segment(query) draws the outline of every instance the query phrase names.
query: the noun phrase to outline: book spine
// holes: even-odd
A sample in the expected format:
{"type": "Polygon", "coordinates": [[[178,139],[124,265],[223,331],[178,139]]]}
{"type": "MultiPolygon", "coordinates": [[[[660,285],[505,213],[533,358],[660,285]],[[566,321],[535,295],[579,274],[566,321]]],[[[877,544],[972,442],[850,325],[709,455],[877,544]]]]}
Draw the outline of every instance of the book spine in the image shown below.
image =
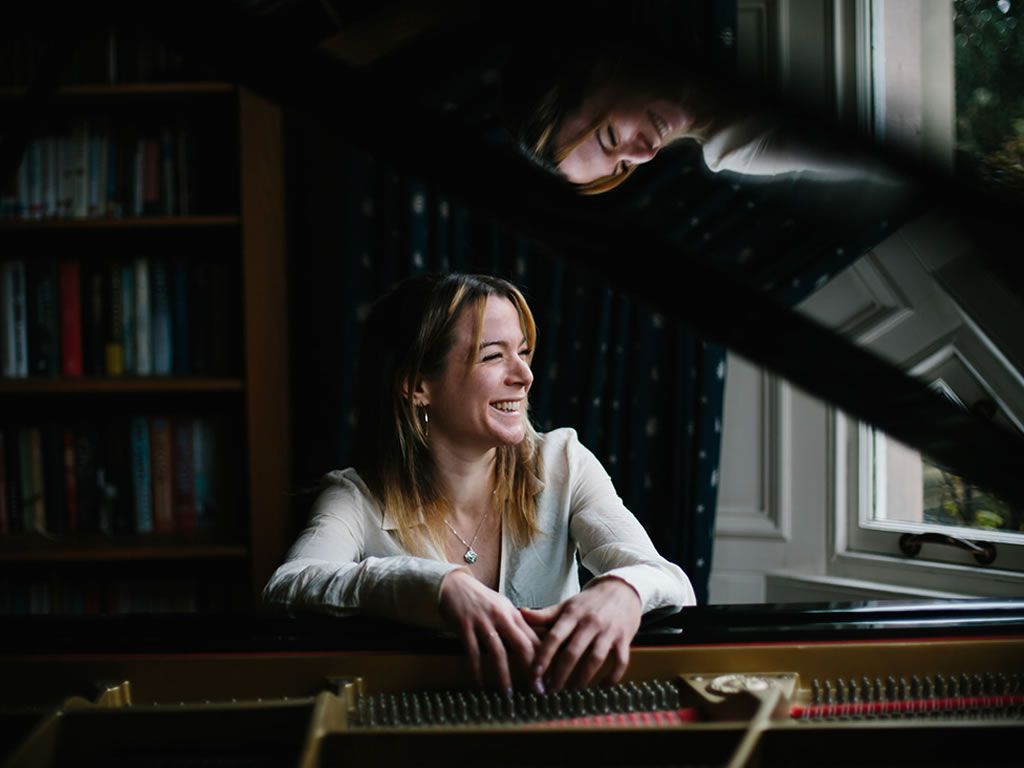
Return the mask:
{"type": "Polygon", "coordinates": [[[65,427],[62,434],[62,447],[64,496],[66,512],[66,523],[68,531],[77,531],[79,522],[78,505],[78,494],[76,456],[76,436],[73,428],[65,427]]]}
{"type": "Polygon", "coordinates": [[[161,153],[159,140],[154,137],[147,137],[144,141],[144,148],[143,211],[145,215],[157,215],[161,213],[160,195],[161,185],[160,181],[161,153]]]}
{"type": "Polygon", "coordinates": [[[30,260],[26,266],[26,284],[28,319],[27,327],[29,360],[29,376],[48,376],[56,374],[58,357],[57,332],[58,312],[56,300],[56,263],[54,259],[42,257],[30,260]]]}
{"type": "Polygon", "coordinates": [[[172,435],[169,419],[162,417],[158,417],[151,420],[151,455],[154,528],[158,533],[169,533],[174,531],[173,483],[172,466],[172,435]]]}
{"type": "Polygon", "coordinates": [[[3,367],[4,375],[9,378],[22,378],[28,376],[28,366],[25,267],[22,260],[16,259],[4,263],[3,267],[4,355],[3,367]]]}
{"type": "Polygon", "coordinates": [[[156,375],[165,376],[173,373],[171,328],[169,278],[167,262],[161,258],[154,258],[151,265],[151,341],[153,370],[156,375]]]}
{"type": "Polygon", "coordinates": [[[105,316],[106,327],[105,331],[105,369],[108,376],[121,377],[124,373],[124,357],[122,287],[121,268],[117,262],[108,264],[105,277],[108,283],[108,310],[105,316]]]}
{"type": "Polygon", "coordinates": [[[42,219],[44,210],[44,202],[42,156],[41,142],[37,140],[31,142],[27,148],[29,195],[29,219],[42,219]]]}
{"type": "Polygon", "coordinates": [[[43,153],[42,157],[44,184],[44,217],[49,218],[57,218],[60,214],[60,172],[59,143],[57,137],[50,135],[42,138],[42,145],[43,153]]]}
{"type": "Polygon", "coordinates": [[[58,136],[59,152],[59,180],[58,203],[58,215],[62,218],[71,218],[73,211],[74,177],[75,171],[75,144],[72,134],[65,133],[58,136]]]}
{"type": "Polygon", "coordinates": [[[21,533],[23,529],[24,518],[23,514],[19,430],[13,428],[7,431],[5,439],[5,449],[6,457],[5,472],[7,489],[6,502],[8,513],[8,531],[13,534],[21,533]]]}
{"type": "Polygon", "coordinates": [[[206,419],[195,419],[193,423],[193,479],[197,529],[206,529],[213,526],[216,514],[213,474],[214,470],[213,461],[214,452],[212,426],[206,419]]]}
{"type": "Polygon", "coordinates": [[[48,532],[53,535],[60,536],[66,531],[67,515],[65,493],[63,448],[64,438],[63,429],[51,422],[42,431],[43,473],[43,486],[45,510],[45,525],[48,532]]]}
{"type": "Polygon", "coordinates": [[[88,200],[89,141],[89,125],[84,121],[79,121],[73,128],[72,135],[74,158],[71,216],[75,218],[85,218],[89,215],[88,200]]]}
{"type": "Polygon", "coordinates": [[[188,319],[191,363],[190,370],[197,375],[207,375],[211,372],[209,342],[210,293],[209,288],[209,272],[208,263],[198,262],[191,265],[190,296],[188,319]]]}
{"type": "Polygon", "coordinates": [[[130,424],[120,421],[108,425],[104,435],[103,456],[103,464],[100,473],[101,500],[100,523],[102,531],[117,534],[129,534],[135,531],[136,524],[133,504],[131,439],[130,424]]]}
{"type": "Polygon", "coordinates": [[[188,264],[184,259],[178,258],[172,262],[171,298],[172,324],[171,334],[173,342],[173,371],[175,375],[185,376],[189,375],[191,367],[189,344],[189,283],[188,264]]]}
{"type": "Polygon", "coordinates": [[[173,437],[174,447],[173,460],[174,482],[174,519],[176,528],[179,532],[192,533],[196,528],[195,483],[195,472],[193,454],[193,421],[186,418],[175,418],[173,425],[173,437]]]}
{"type": "Polygon", "coordinates": [[[77,260],[66,260],[59,263],[58,269],[60,326],[61,375],[65,377],[80,377],[83,372],[82,345],[82,330],[80,264],[77,260]]]}
{"type": "Polygon", "coordinates": [[[191,141],[186,123],[181,119],[175,127],[177,186],[178,199],[177,204],[178,214],[184,216],[191,215],[191,173],[190,169],[191,151],[191,141]]]}
{"type": "Polygon", "coordinates": [[[30,490],[27,496],[29,503],[26,510],[28,514],[26,529],[44,533],[47,527],[47,517],[45,493],[45,477],[42,433],[40,427],[29,427],[27,431],[29,452],[28,457],[29,470],[28,477],[30,490]]]}
{"type": "Polygon", "coordinates": [[[144,212],[144,179],[145,157],[145,141],[141,136],[135,139],[133,162],[131,173],[131,211],[133,216],[142,216],[144,212]]]}
{"type": "Polygon", "coordinates": [[[131,419],[131,427],[133,492],[136,532],[142,534],[151,533],[154,529],[154,523],[151,462],[150,427],[146,417],[138,416],[131,419]]]}
{"type": "Polygon", "coordinates": [[[93,429],[84,428],[76,430],[75,441],[75,460],[76,482],[78,493],[78,529],[83,532],[94,533],[99,531],[99,489],[98,478],[100,445],[98,433],[93,429]]]}
{"type": "Polygon", "coordinates": [[[5,432],[0,429],[0,535],[6,535],[10,534],[9,515],[7,465],[7,449],[5,432]]]}
{"type": "Polygon", "coordinates": [[[166,216],[172,216],[176,214],[177,200],[176,179],[174,171],[175,167],[175,142],[173,130],[170,126],[164,126],[160,133],[160,154],[161,163],[160,170],[161,192],[160,196],[161,212],[166,216]]]}
{"type": "Polygon", "coordinates": [[[85,374],[91,376],[102,376],[105,371],[105,353],[106,323],[105,319],[108,307],[107,284],[103,265],[94,263],[88,265],[84,301],[87,311],[89,333],[83,338],[85,374]]]}
{"type": "Polygon", "coordinates": [[[153,371],[151,348],[151,326],[149,264],[148,260],[144,258],[137,258],[134,262],[135,294],[135,355],[137,373],[142,376],[151,375],[153,371]]]}
{"type": "Polygon", "coordinates": [[[120,269],[122,325],[122,335],[124,354],[124,374],[129,375],[134,375],[138,373],[136,350],[137,350],[136,326],[135,287],[134,263],[127,263],[122,265],[120,269]]]}

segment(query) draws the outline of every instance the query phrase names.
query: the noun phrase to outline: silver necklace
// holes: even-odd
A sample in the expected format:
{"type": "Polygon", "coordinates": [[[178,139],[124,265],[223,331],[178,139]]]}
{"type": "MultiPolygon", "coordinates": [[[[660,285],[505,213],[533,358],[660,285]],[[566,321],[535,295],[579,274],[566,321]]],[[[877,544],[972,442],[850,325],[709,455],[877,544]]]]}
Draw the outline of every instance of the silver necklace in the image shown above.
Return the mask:
{"type": "Polygon", "coordinates": [[[467,547],[466,551],[462,557],[467,563],[472,564],[476,562],[478,558],[478,554],[473,548],[478,537],[482,529],[483,524],[489,515],[489,508],[480,522],[471,542],[467,542],[457,531],[445,517],[444,522],[454,535],[459,539],[461,543],[467,547]]]}

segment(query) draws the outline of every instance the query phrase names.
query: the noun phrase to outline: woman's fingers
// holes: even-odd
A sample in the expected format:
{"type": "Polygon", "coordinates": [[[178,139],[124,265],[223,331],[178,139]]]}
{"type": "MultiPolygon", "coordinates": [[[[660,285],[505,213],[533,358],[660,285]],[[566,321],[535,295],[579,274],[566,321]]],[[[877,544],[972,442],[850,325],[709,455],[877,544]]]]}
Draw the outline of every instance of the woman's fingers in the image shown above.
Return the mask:
{"type": "Polygon", "coordinates": [[[597,634],[589,647],[571,670],[567,680],[571,687],[580,688],[585,687],[590,684],[607,659],[612,648],[613,640],[606,634],[597,634]]]}
{"type": "Polygon", "coordinates": [[[512,689],[512,680],[508,662],[508,658],[501,634],[497,629],[490,629],[481,640],[481,646],[486,649],[492,661],[492,665],[497,677],[500,690],[511,693],[512,689]]]}
{"type": "Polygon", "coordinates": [[[548,690],[558,691],[565,687],[570,677],[595,640],[599,636],[596,628],[589,625],[577,625],[569,637],[562,645],[552,662],[546,677],[548,690]]]}
{"type": "Polygon", "coordinates": [[[562,608],[562,604],[555,605],[542,609],[520,608],[519,611],[526,623],[535,628],[547,628],[556,620],[562,608]]]}
{"type": "Polygon", "coordinates": [[[605,682],[610,685],[617,684],[622,678],[628,666],[629,661],[630,645],[629,640],[625,638],[621,638],[614,643],[612,648],[613,656],[613,663],[607,675],[605,682]]]}
{"type": "Polygon", "coordinates": [[[478,686],[483,686],[483,678],[480,652],[475,631],[471,626],[467,625],[463,628],[462,639],[470,665],[472,675],[478,686]]]}

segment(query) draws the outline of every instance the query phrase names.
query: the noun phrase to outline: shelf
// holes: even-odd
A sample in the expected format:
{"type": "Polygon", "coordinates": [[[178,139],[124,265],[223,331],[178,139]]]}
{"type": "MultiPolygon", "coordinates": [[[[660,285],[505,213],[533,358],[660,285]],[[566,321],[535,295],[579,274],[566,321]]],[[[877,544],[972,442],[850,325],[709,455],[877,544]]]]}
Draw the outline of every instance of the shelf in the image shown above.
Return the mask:
{"type": "MultiPolygon", "coordinates": [[[[237,91],[233,84],[225,82],[190,81],[186,82],[102,84],[84,84],[59,87],[52,96],[59,101],[124,100],[134,102],[145,98],[164,99],[173,99],[207,95],[212,96],[233,94],[237,91]]],[[[26,87],[5,87],[0,89],[0,99],[14,99],[22,97],[28,92],[26,87]]]]}
{"type": "Polygon", "coordinates": [[[140,231],[201,229],[202,230],[235,228],[240,225],[240,217],[233,215],[223,216],[164,216],[109,218],[28,220],[16,219],[0,220],[0,232],[55,231],[140,231]]]}
{"type": "Polygon", "coordinates": [[[38,540],[27,546],[18,546],[0,539],[0,564],[68,563],[124,561],[162,561],[201,560],[208,561],[245,559],[248,555],[248,549],[240,545],[176,545],[173,538],[162,543],[128,543],[118,544],[107,538],[100,544],[93,546],[82,544],[66,544],[42,540],[38,540]]]}
{"type": "Polygon", "coordinates": [[[83,377],[74,379],[44,378],[0,379],[0,395],[9,394],[97,394],[120,393],[199,393],[240,392],[243,388],[242,379],[228,378],[147,377],[103,378],[83,377]]]}

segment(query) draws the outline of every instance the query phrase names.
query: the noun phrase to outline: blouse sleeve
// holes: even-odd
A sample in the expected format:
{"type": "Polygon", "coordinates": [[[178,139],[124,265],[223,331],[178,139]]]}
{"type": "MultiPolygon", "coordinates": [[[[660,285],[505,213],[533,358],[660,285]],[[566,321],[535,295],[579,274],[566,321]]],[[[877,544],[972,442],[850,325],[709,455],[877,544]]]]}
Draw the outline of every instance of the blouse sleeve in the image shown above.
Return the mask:
{"type": "Polygon", "coordinates": [[[593,454],[576,440],[575,435],[568,446],[569,452],[571,486],[570,531],[579,548],[583,564],[596,577],[594,581],[609,577],[618,578],[630,585],[640,596],[644,613],[657,609],[671,608],[675,610],[697,603],[689,578],[679,567],[659,555],[644,529],[618,496],[607,473],[593,454]]]}
{"type": "Polygon", "coordinates": [[[446,575],[459,566],[440,561],[400,554],[377,556],[368,553],[368,541],[373,535],[386,536],[386,532],[369,529],[380,524],[364,509],[367,502],[355,488],[346,483],[331,485],[321,493],[314,505],[310,523],[291,548],[284,563],[275,572],[263,591],[263,600],[267,605],[279,608],[343,615],[359,613],[384,617],[432,627],[442,625],[438,610],[441,583],[446,575]]]}

